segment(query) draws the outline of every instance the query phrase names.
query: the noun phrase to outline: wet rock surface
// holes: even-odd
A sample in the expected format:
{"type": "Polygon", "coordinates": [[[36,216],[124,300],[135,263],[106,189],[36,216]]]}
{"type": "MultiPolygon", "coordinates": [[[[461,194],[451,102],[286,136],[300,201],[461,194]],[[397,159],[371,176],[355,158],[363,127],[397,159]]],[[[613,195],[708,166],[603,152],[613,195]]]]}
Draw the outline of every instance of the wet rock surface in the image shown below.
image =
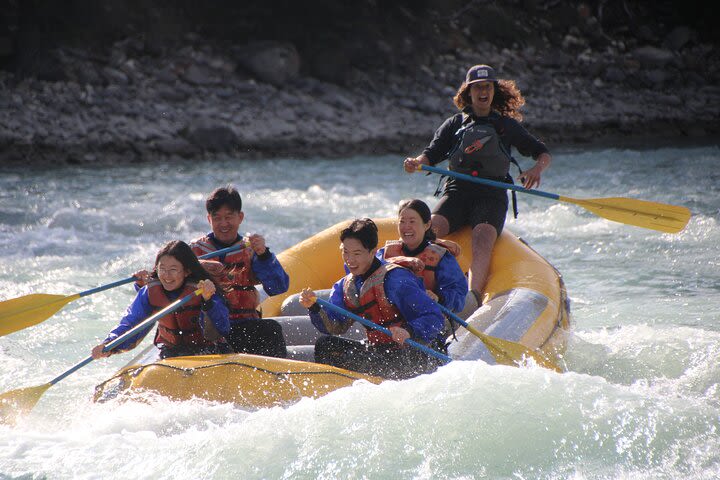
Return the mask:
{"type": "Polygon", "coordinates": [[[600,2],[605,8],[577,2],[549,1],[493,2],[488,1],[397,3],[360,2],[351,7],[321,1],[303,9],[288,2],[286,10],[254,3],[242,12],[222,1],[228,12],[202,16],[188,4],[152,8],[117,0],[93,8],[55,34],[38,34],[33,14],[62,14],[47,2],[11,3],[8,32],[0,32],[0,159],[3,164],[61,164],[148,161],[161,158],[193,159],[224,155],[236,158],[289,157],[336,157],[360,154],[418,154],[442,121],[456,111],[451,100],[468,67],[479,62],[493,65],[501,77],[516,80],[527,101],[523,110],[526,127],[553,148],[572,145],[637,146],[715,141],[720,135],[720,59],[716,38],[703,30],[703,24],[684,24],[668,2],[642,7],[621,2],[600,2]],[[154,19],[141,28],[128,16],[113,19],[123,27],[108,28],[108,16],[135,9],[134,15],[154,19]]]}

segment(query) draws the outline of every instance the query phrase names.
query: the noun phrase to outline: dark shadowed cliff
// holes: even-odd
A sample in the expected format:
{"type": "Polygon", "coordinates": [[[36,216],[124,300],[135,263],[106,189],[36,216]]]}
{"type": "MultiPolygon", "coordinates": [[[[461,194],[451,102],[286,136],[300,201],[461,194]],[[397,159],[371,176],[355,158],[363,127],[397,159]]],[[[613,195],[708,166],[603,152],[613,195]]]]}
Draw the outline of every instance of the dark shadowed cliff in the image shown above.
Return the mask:
{"type": "Polygon", "coordinates": [[[439,0],[412,1],[216,2],[111,0],[101,2],[79,1],[18,0],[2,2],[0,31],[0,160],[7,163],[48,163],[112,161],[142,161],[160,157],[196,158],[201,155],[264,156],[333,156],[363,153],[417,153],[442,120],[455,111],[451,99],[469,65],[491,63],[502,77],[516,79],[526,98],[525,124],[551,146],[575,144],[664,144],[683,141],[713,141],[720,133],[720,63],[717,28],[699,0],[680,2],[521,0],[508,2],[439,0]]]}

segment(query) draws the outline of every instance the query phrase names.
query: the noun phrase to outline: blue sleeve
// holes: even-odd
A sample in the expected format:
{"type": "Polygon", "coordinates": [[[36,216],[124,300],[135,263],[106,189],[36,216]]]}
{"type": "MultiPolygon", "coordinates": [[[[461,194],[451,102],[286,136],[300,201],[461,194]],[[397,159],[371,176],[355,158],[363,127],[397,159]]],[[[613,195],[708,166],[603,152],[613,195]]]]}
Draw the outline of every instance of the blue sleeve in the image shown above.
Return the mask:
{"type": "Polygon", "coordinates": [[[436,293],[440,299],[440,303],[449,309],[455,312],[459,312],[464,308],[466,296],[468,291],[468,282],[463,272],[454,256],[448,252],[441,259],[437,266],[435,271],[437,287],[436,293]]]}
{"type": "MultiPolygon", "coordinates": [[[[321,307],[315,311],[309,311],[312,324],[316,327],[316,329],[325,334],[330,334],[325,327],[323,320],[323,315],[332,322],[341,323],[347,322],[349,320],[342,315],[333,311],[329,311],[321,307]]],[[[340,307],[345,308],[343,297],[343,289],[345,277],[334,284],[329,301],[331,303],[340,307]]]]}
{"type": "Polygon", "coordinates": [[[220,335],[225,336],[229,334],[230,327],[229,316],[229,311],[225,303],[217,294],[213,294],[213,296],[207,301],[205,303],[207,310],[205,312],[212,322],[215,328],[220,335]]]}
{"type": "MultiPolygon", "coordinates": [[[[118,326],[112,330],[104,341],[106,343],[113,340],[127,332],[147,318],[152,314],[152,308],[149,302],[148,291],[147,286],[143,286],[138,292],[134,300],[127,309],[118,326]]],[[[117,346],[114,350],[126,350],[134,348],[147,334],[155,325],[149,325],[147,328],[117,346]]]]}
{"type": "Polygon", "coordinates": [[[268,250],[261,257],[254,253],[251,263],[251,267],[254,274],[261,283],[266,293],[271,296],[285,293],[289,287],[289,277],[276,257],[273,253],[268,250]]]}
{"type": "Polygon", "coordinates": [[[388,272],[385,279],[385,291],[389,301],[397,307],[403,317],[412,329],[411,334],[412,336],[425,342],[429,342],[437,338],[444,327],[444,318],[437,304],[430,299],[418,282],[418,277],[408,270],[397,268],[388,272]]]}

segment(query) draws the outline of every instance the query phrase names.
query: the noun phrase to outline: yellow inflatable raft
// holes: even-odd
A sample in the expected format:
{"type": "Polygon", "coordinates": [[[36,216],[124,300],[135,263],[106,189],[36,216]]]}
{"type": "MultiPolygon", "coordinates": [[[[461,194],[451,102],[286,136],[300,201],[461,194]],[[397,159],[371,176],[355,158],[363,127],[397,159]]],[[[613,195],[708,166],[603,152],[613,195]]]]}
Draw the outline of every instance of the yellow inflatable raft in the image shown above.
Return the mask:
{"type": "MultiPolygon", "coordinates": [[[[312,362],[239,354],[186,357],[158,360],[155,350],[151,349],[139,356],[112,378],[97,387],[95,400],[106,400],[131,391],[151,391],[176,399],[203,398],[209,400],[235,403],[248,409],[290,403],[304,397],[317,397],[360,380],[378,383],[381,379],[312,362]]],[[[560,365],[569,325],[569,311],[565,288],[560,274],[545,260],[517,237],[505,230],[497,241],[491,262],[488,282],[483,295],[483,306],[469,305],[461,315],[472,326],[489,335],[518,343],[540,352],[560,365]]],[[[262,305],[264,317],[293,320],[283,326],[289,351],[301,350],[304,344],[312,343],[308,330],[315,331],[306,317],[287,317],[292,301],[291,295],[306,287],[318,290],[327,289],[345,274],[339,250],[339,233],[349,222],[342,222],[315,235],[279,254],[278,258],[291,278],[288,293],[266,299],[262,305]]],[[[452,359],[495,361],[482,342],[461,327],[456,333],[457,339],[448,347],[452,359]]],[[[457,258],[463,270],[467,271],[471,253],[468,229],[447,237],[461,245],[462,251],[457,258]]],[[[380,245],[397,238],[395,219],[378,219],[380,245]]]]}

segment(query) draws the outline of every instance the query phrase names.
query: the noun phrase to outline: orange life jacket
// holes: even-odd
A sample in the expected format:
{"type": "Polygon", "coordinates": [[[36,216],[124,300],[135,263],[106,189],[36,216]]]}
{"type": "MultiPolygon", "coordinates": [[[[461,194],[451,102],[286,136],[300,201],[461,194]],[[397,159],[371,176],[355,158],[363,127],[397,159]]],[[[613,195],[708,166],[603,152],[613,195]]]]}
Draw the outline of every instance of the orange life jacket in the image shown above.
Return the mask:
{"type": "MultiPolygon", "coordinates": [[[[426,290],[434,291],[436,294],[437,284],[435,272],[438,265],[444,254],[449,251],[445,248],[433,243],[429,243],[426,248],[414,257],[420,259],[424,265],[424,269],[420,272],[416,274],[422,278],[426,290]]],[[[383,258],[388,259],[395,257],[407,256],[402,249],[403,242],[399,240],[386,241],[383,258]]],[[[397,262],[403,267],[402,262],[397,262]]]]}
{"type": "MultiPolygon", "coordinates": [[[[261,316],[258,308],[260,304],[260,297],[255,285],[259,282],[252,271],[251,264],[254,252],[249,246],[237,251],[227,254],[222,261],[223,266],[229,267],[221,281],[222,286],[230,290],[224,294],[228,304],[230,320],[257,318],[261,316]]],[[[218,250],[209,237],[205,236],[192,242],[190,246],[197,256],[207,254],[218,250]]],[[[242,238],[232,245],[243,242],[242,238]]]]}
{"type": "MultiPolygon", "coordinates": [[[[158,326],[154,342],[157,346],[164,345],[172,347],[176,346],[193,345],[201,346],[212,345],[204,336],[200,322],[201,314],[201,296],[195,295],[190,301],[174,312],[164,316],[158,321],[158,326]]],[[[174,301],[168,298],[159,280],[153,280],[147,285],[149,302],[155,312],[164,308],[174,301]]],[[[180,294],[178,299],[191,294],[198,288],[197,284],[192,282],[186,282],[180,294]]]]}
{"type": "MultiPolygon", "coordinates": [[[[395,268],[403,268],[397,264],[387,263],[377,268],[363,283],[359,293],[355,284],[355,276],[350,274],[345,277],[343,288],[344,302],[347,309],[384,327],[397,326],[402,326],[406,323],[397,308],[389,302],[384,289],[384,282],[387,272],[395,268]]],[[[372,345],[395,343],[392,338],[374,329],[366,329],[368,340],[372,345]]]]}

